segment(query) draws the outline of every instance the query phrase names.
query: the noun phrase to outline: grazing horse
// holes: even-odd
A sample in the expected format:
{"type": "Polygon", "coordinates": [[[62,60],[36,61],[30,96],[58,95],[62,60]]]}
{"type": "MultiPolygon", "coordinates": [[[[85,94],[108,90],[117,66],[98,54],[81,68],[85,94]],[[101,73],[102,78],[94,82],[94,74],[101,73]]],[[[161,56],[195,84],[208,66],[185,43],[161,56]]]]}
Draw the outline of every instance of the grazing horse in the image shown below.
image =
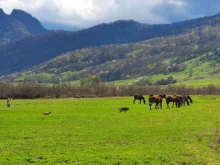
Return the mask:
{"type": "Polygon", "coordinates": [[[172,96],[168,96],[166,99],[167,109],[170,109],[169,104],[171,102],[173,102],[172,109],[173,107],[175,102],[177,108],[178,106],[178,109],[181,105],[181,101],[179,97],[175,95],[172,96]]]}
{"type": "Polygon", "coordinates": [[[192,104],[193,102],[192,98],[188,94],[185,95],[185,99],[187,103],[187,105],[190,105],[190,103],[192,104]],[[190,103],[189,102],[190,102],[190,103]]]}
{"type": "Polygon", "coordinates": [[[141,104],[142,99],[144,104],[146,103],[145,97],[144,99],[143,95],[134,95],[134,99],[133,104],[135,104],[135,100],[139,100],[139,104],[141,104]]]}
{"type": "MultiPolygon", "coordinates": [[[[185,107],[185,101],[186,103],[185,97],[182,95],[178,96],[177,96],[180,102],[180,106],[184,105],[185,107]]],[[[188,105],[188,100],[187,103],[188,105]]],[[[174,102],[173,103],[174,105],[174,102]]]]}
{"type": "Polygon", "coordinates": [[[156,96],[150,95],[149,99],[149,103],[150,109],[151,111],[151,107],[154,102],[155,104],[155,109],[157,109],[161,108],[162,110],[162,99],[167,97],[166,96],[164,93],[164,95],[160,95],[156,96]]]}
{"type": "Polygon", "coordinates": [[[178,96],[179,100],[180,98],[181,105],[184,105],[184,107],[186,102],[189,107],[190,103],[192,103],[192,101],[191,97],[187,94],[185,95],[178,96]]]}

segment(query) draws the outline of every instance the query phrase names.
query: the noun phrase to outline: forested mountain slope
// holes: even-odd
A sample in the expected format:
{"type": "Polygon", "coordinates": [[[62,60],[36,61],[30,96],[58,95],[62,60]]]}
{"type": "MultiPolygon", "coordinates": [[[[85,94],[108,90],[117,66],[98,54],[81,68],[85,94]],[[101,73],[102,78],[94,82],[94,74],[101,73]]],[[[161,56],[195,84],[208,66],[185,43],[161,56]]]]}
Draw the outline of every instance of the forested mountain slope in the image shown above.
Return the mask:
{"type": "Polygon", "coordinates": [[[51,82],[55,82],[59,79],[65,82],[77,80],[88,74],[96,75],[104,81],[111,81],[127,79],[148,75],[161,74],[165,75],[184,71],[197,68],[199,74],[213,74],[220,73],[220,26],[212,26],[208,25],[189,30],[182,34],[164,37],[160,37],[135,43],[108,45],[104,46],[87,48],[66,53],[55,58],[49,61],[36,66],[24,72],[17,73],[3,78],[9,81],[14,81],[51,82]]]}
{"type": "Polygon", "coordinates": [[[167,24],[152,25],[146,24],[141,24],[137,22],[131,20],[127,21],[122,20],[107,24],[102,24],[86,29],[75,32],[59,31],[50,31],[45,34],[40,35],[36,36],[27,37],[21,40],[14,42],[8,44],[0,47],[0,59],[5,62],[0,62],[0,75],[5,75],[32,67],[43,62],[45,62],[61,54],[78,49],[86,48],[96,46],[106,45],[113,44],[124,44],[137,42],[157,37],[162,37],[181,34],[182,33],[189,32],[193,29],[204,26],[208,25],[214,27],[218,27],[220,22],[220,18],[219,14],[214,16],[201,18],[177,23],[167,24]]]}

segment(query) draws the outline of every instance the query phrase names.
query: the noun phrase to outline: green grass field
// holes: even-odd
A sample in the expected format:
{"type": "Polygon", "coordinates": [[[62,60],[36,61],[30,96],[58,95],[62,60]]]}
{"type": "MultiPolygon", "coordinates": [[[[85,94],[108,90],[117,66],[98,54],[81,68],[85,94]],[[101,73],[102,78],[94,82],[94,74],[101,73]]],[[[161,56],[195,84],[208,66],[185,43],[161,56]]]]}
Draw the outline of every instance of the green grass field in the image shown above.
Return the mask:
{"type": "Polygon", "coordinates": [[[163,110],[150,110],[148,105],[133,103],[133,97],[125,97],[78,99],[48,99],[26,100],[13,100],[11,109],[6,109],[6,100],[0,100],[0,164],[4,165],[47,164],[75,164],[73,165],[104,164],[108,165],[119,164],[125,165],[142,164],[158,165],[165,164],[184,164],[216,165],[220,164],[220,146],[217,142],[220,137],[220,96],[192,96],[194,103],[189,106],[167,109],[164,101],[163,110]],[[118,108],[126,106],[131,109],[127,112],[119,113],[118,108]],[[51,115],[42,115],[48,111],[52,111],[51,115]]]}

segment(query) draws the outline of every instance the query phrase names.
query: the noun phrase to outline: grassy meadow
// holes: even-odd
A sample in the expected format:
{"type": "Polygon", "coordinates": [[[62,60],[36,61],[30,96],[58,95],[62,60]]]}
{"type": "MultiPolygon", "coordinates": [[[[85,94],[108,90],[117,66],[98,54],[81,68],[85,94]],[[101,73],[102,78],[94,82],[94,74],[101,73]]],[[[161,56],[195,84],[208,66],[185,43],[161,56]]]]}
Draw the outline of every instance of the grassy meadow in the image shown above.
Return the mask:
{"type": "Polygon", "coordinates": [[[111,165],[128,164],[148,164],[153,165],[170,164],[187,164],[216,165],[220,164],[220,145],[217,141],[220,137],[220,96],[192,96],[194,103],[189,106],[167,109],[164,102],[162,110],[149,110],[149,105],[139,104],[133,104],[133,97],[92,98],[45,99],[25,100],[12,100],[12,108],[6,109],[6,100],[0,100],[0,164],[14,165],[27,164],[72,164],[76,165],[101,164],[111,165]],[[127,112],[119,113],[118,108],[126,106],[131,109],[127,112]],[[43,115],[43,112],[53,112],[49,115],[43,115]]]}

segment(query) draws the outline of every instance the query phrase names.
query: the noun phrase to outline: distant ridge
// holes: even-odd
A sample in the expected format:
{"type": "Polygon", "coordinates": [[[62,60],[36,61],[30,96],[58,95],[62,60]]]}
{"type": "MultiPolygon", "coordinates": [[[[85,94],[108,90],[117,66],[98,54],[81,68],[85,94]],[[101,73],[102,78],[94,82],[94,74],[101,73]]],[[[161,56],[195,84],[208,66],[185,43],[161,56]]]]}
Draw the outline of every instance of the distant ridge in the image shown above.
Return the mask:
{"type": "MultiPolygon", "coordinates": [[[[109,23],[105,23],[97,25],[93,27],[75,32],[63,31],[50,31],[44,32],[39,35],[35,36],[25,35],[31,37],[26,37],[23,39],[6,45],[0,49],[0,58],[5,62],[0,64],[0,75],[4,75],[26,69],[47,61],[64,53],[78,49],[86,48],[90,47],[114,44],[121,44],[132,43],[155,38],[157,37],[161,37],[177,35],[188,32],[200,27],[205,26],[219,26],[220,22],[220,17],[218,13],[217,15],[213,16],[199,18],[176,23],[168,24],[156,24],[152,25],[148,24],[144,24],[131,20],[120,20],[115,22],[109,23]]],[[[15,13],[18,22],[23,25],[26,25],[25,28],[28,29],[27,23],[24,24],[23,22],[18,20],[26,17],[30,18],[30,15],[24,12],[15,10],[12,14],[15,13]]],[[[31,30],[26,30],[27,34],[31,32],[31,30]]],[[[32,21],[27,21],[30,23],[32,21]]]]}
{"type": "Polygon", "coordinates": [[[5,17],[6,15],[2,9],[0,7],[0,19],[5,17]]]}
{"type": "Polygon", "coordinates": [[[41,24],[39,20],[38,20],[34,17],[33,17],[29,14],[21,10],[15,9],[14,9],[10,15],[11,18],[15,20],[17,20],[21,22],[25,25],[26,25],[27,29],[31,32],[29,33],[37,34],[42,33],[47,31],[41,24]]]}

